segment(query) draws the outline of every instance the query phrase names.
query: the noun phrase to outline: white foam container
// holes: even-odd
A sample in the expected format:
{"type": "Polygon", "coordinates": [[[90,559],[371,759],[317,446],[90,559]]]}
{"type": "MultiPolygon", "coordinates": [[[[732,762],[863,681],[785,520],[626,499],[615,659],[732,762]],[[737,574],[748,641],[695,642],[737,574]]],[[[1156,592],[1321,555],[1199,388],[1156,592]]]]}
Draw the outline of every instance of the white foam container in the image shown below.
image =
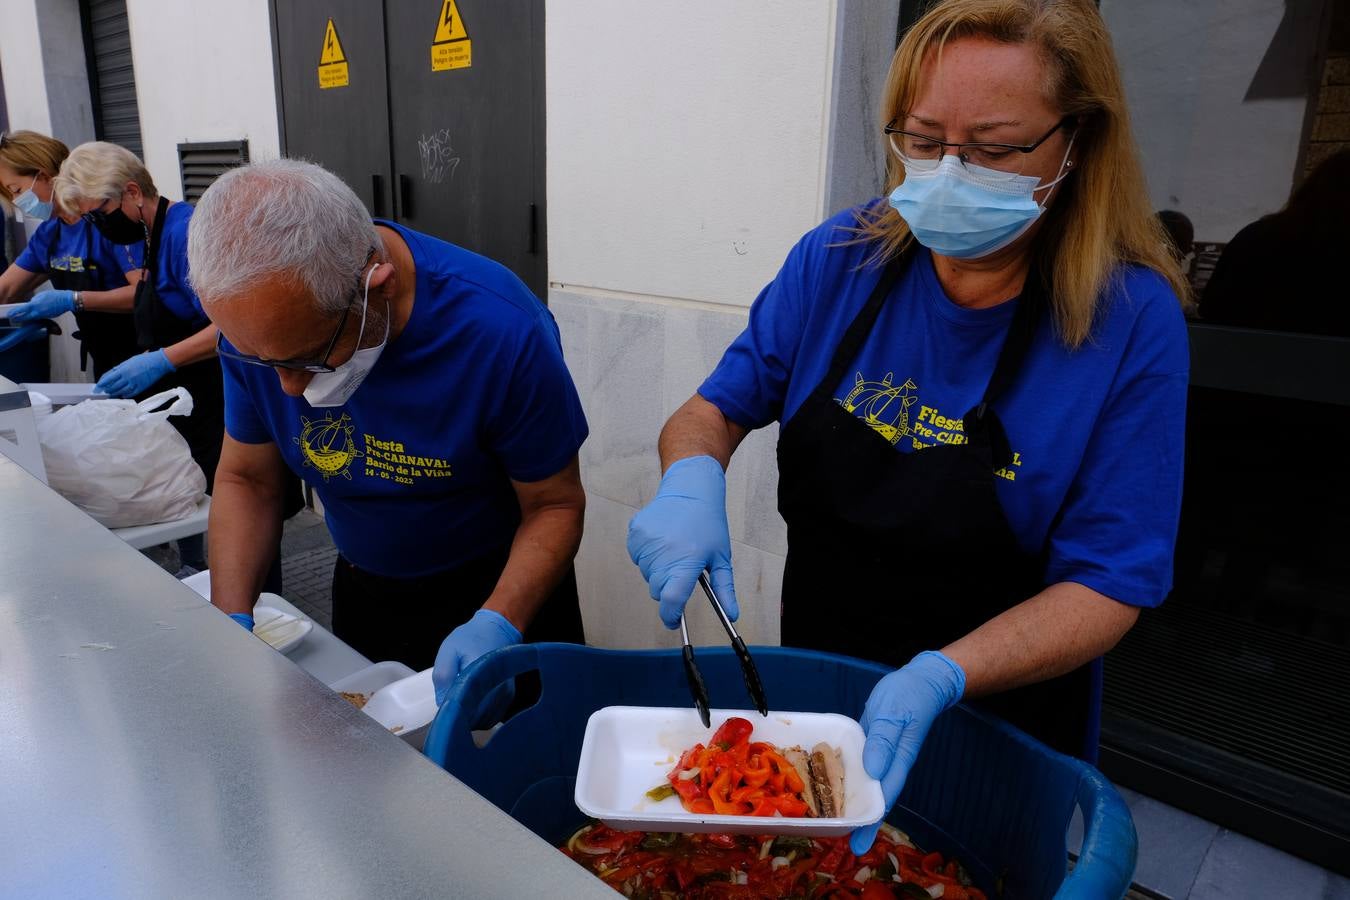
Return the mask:
{"type": "Polygon", "coordinates": [[[766,718],[751,710],[711,710],[711,728],[705,728],[694,708],[614,707],[598,709],[588,720],[579,762],[574,799],[580,811],[618,830],[694,833],[773,834],[824,837],[846,835],[855,828],[877,822],[884,816],[885,806],[880,783],[866,774],[861,763],[865,733],[855,720],[838,714],[773,712],[766,718]],[[664,783],[683,752],[698,743],[707,744],[717,727],[735,715],[753,723],[752,741],[766,741],[779,747],[800,746],[808,751],[821,740],[840,749],[844,773],[844,816],[828,818],[765,817],[694,814],[685,810],[676,796],[657,802],[646,797],[646,792],[664,783]]]}
{"type": "MultiPolygon", "coordinates": [[[[313,629],[312,621],[294,616],[276,608],[260,604],[255,607],[253,614],[255,623],[253,634],[284,655],[296,647],[313,629]]],[[[260,598],[270,596],[263,593],[260,598]]]]}
{"type": "Polygon", "coordinates": [[[368,697],[387,685],[416,674],[408,665],[396,661],[382,661],[359,670],[329,684],[334,691],[364,694],[368,697]]]}

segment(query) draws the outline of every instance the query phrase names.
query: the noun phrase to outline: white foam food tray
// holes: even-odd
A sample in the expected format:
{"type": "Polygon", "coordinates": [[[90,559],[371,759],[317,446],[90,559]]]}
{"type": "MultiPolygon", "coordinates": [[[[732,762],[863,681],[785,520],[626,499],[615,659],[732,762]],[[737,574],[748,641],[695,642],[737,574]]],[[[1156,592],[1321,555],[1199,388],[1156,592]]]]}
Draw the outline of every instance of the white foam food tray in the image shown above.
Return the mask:
{"type": "Polygon", "coordinates": [[[437,712],[431,668],[415,673],[404,664],[394,661],[385,661],[356,672],[330,685],[335,691],[364,694],[367,700],[361,710],[397,735],[409,734],[427,725],[435,718],[437,712]]]}
{"type": "Polygon", "coordinates": [[[776,834],[825,837],[845,835],[858,827],[879,821],[886,811],[880,783],[866,774],[861,761],[865,735],[857,721],[838,714],[771,712],[767,718],[752,710],[711,710],[711,728],[705,728],[694,708],[605,707],[590,716],[584,738],[575,786],[575,804],[585,814],[619,830],[694,833],[776,834]],[[822,741],[840,749],[844,774],[844,816],[827,818],[763,817],[689,813],[675,796],[656,802],[645,796],[650,789],[668,783],[667,776],[684,752],[699,742],[706,745],[718,727],[733,715],[752,722],[751,741],[765,741],[780,747],[800,746],[808,751],[822,741]]]}
{"type": "Polygon", "coordinates": [[[253,634],[267,643],[280,653],[287,653],[298,645],[313,628],[313,622],[303,619],[269,606],[257,605],[253,612],[255,624],[253,634]]]}

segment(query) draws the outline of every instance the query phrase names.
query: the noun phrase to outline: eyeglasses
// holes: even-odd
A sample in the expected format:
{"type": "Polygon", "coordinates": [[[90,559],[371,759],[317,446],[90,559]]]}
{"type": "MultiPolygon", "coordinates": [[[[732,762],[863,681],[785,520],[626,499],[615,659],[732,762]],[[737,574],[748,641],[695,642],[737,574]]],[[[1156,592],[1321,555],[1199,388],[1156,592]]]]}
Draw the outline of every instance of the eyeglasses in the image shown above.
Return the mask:
{"type": "Polygon", "coordinates": [[[1052,136],[1072,123],[1073,116],[1065,116],[1037,140],[1027,145],[992,142],[948,142],[926,135],[897,128],[894,124],[901,119],[894,119],[883,128],[892,149],[908,167],[922,171],[937,168],[949,147],[956,149],[954,154],[963,166],[977,166],[996,176],[1001,175],[1011,179],[1022,175],[1030,155],[1052,136]]]}
{"type": "Polygon", "coordinates": [[[371,248],[358,273],[356,290],[348,304],[344,308],[337,327],[329,341],[320,362],[316,362],[297,359],[269,359],[243,354],[226,347],[223,332],[218,331],[216,350],[219,356],[249,364],[269,368],[278,368],[314,374],[324,374],[336,371],[336,367],[329,364],[331,356],[343,331],[353,305],[362,293],[360,281],[361,274],[374,256],[375,249],[371,248]]]}
{"type": "Polygon", "coordinates": [[[120,210],[120,205],[121,197],[116,198],[107,198],[100,203],[98,207],[82,214],[81,218],[85,221],[94,226],[100,229],[107,222],[109,217],[120,210]],[[119,204],[118,208],[112,211],[105,211],[101,208],[109,202],[116,202],[119,204]]]}

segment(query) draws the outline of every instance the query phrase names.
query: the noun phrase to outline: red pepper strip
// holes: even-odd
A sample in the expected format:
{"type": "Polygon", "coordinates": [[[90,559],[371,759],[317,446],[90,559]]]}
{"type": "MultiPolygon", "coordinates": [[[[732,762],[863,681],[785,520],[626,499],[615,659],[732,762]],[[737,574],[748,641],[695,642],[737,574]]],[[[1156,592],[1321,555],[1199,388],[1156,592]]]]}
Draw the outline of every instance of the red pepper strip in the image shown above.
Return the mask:
{"type": "Polygon", "coordinates": [[[749,814],[753,816],[773,816],[778,810],[777,801],[773,798],[766,798],[762,797],[755,802],[749,814]]]}
{"type": "Polygon", "coordinates": [[[726,720],[714,734],[711,740],[711,744],[724,744],[729,747],[747,741],[753,729],[752,725],[748,720],[738,717],[733,717],[726,720]]]}
{"type": "Polygon", "coordinates": [[[709,794],[712,800],[715,811],[719,814],[738,815],[743,812],[743,804],[732,802],[729,796],[730,791],[731,771],[728,769],[721,772],[709,790],[709,794]]]}
{"type": "Polygon", "coordinates": [[[799,799],[788,795],[783,795],[775,799],[776,806],[783,816],[788,817],[805,817],[808,809],[806,803],[799,799]]]}
{"type": "Polygon", "coordinates": [[[753,803],[766,797],[766,793],[762,790],[758,788],[747,786],[735,788],[730,791],[730,799],[735,802],[746,802],[753,803]]]}
{"type": "Polygon", "coordinates": [[[800,794],[805,790],[805,785],[797,771],[788,761],[776,752],[772,752],[766,756],[777,772],[783,776],[782,790],[789,793],[800,794]]]}
{"type": "Polygon", "coordinates": [[[862,885],[861,896],[862,900],[894,900],[894,894],[891,889],[879,881],[874,880],[870,880],[862,885]]]}
{"type": "MultiPolygon", "coordinates": [[[[737,836],[729,834],[716,833],[706,834],[706,842],[722,848],[734,849],[737,845],[737,836]]],[[[718,863],[719,867],[722,864],[718,863]]]]}
{"type": "MultiPolygon", "coordinates": [[[[759,788],[769,781],[773,771],[765,756],[761,755],[751,758],[747,767],[743,769],[741,775],[745,784],[755,788],[759,788]]],[[[775,785],[775,792],[781,792],[781,785],[775,785]]]]}
{"type": "Polygon", "coordinates": [[[689,812],[697,814],[714,814],[716,811],[712,800],[707,797],[700,797],[686,804],[686,808],[689,812]]]}
{"type": "Polygon", "coordinates": [[[687,807],[689,803],[703,796],[705,792],[695,779],[682,780],[677,777],[671,782],[674,789],[681,798],[682,803],[687,807]]]}

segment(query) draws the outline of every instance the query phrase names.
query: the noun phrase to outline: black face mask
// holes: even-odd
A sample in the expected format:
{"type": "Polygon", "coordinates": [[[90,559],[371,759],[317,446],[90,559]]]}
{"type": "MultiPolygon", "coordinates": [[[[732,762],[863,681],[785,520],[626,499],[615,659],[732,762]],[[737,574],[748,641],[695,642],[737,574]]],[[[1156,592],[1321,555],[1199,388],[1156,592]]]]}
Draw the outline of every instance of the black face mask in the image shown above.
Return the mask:
{"type": "Polygon", "coordinates": [[[84,214],[83,218],[93,224],[107,240],[115,244],[126,245],[148,240],[148,236],[144,223],[131,220],[120,208],[108,213],[96,210],[84,214]]]}

